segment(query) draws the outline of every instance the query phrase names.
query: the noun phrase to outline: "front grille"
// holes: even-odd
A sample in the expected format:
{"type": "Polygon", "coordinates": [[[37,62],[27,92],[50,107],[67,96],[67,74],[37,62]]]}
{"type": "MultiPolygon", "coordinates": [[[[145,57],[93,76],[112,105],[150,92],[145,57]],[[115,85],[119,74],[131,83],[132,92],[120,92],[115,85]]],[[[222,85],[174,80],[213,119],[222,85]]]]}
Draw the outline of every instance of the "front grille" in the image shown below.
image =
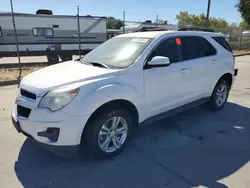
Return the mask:
{"type": "Polygon", "coordinates": [[[22,96],[32,99],[36,100],[36,95],[23,89],[20,89],[20,92],[22,96]]]}
{"type": "Polygon", "coordinates": [[[17,114],[22,117],[28,118],[30,114],[31,110],[31,109],[18,105],[17,106],[17,114]]]}

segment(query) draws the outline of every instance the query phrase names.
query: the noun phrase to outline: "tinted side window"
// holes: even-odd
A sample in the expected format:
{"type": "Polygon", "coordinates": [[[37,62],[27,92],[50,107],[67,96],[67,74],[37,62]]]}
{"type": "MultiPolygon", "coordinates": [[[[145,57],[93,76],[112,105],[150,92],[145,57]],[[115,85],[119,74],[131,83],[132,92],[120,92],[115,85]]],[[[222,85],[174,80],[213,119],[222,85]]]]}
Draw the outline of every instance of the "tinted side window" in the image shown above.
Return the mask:
{"type": "Polygon", "coordinates": [[[216,50],[206,39],[199,37],[184,37],[182,38],[183,44],[184,56],[186,60],[194,59],[209,56],[214,55],[216,54],[216,50]]]}
{"type": "Polygon", "coordinates": [[[0,38],[2,35],[2,28],[0,26],[0,38]]]}
{"type": "Polygon", "coordinates": [[[176,44],[176,42],[175,38],[171,38],[163,41],[159,44],[151,54],[148,60],[150,61],[153,57],[158,56],[162,56],[167,57],[169,58],[171,63],[178,62],[182,60],[181,52],[181,48],[180,46],[176,44]]]}
{"type": "Polygon", "coordinates": [[[228,43],[227,42],[224,37],[212,37],[215,41],[225,48],[227,51],[232,52],[232,50],[228,43]]]}

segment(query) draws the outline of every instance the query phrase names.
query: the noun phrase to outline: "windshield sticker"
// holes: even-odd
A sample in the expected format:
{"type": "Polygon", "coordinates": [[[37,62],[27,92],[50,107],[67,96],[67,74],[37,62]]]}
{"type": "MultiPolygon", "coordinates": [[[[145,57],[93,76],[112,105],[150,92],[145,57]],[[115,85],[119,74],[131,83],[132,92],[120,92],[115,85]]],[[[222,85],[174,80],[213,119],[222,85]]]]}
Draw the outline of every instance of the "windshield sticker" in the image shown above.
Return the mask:
{"type": "Polygon", "coordinates": [[[134,42],[140,42],[145,43],[150,39],[142,38],[135,38],[131,41],[134,42]]]}

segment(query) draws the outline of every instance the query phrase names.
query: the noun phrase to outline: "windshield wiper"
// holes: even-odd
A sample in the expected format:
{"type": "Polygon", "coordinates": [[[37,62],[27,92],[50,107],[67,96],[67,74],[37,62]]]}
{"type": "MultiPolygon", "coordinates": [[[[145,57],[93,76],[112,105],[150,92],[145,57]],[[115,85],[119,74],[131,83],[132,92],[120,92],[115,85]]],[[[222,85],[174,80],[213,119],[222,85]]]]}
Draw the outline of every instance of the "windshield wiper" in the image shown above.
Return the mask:
{"type": "Polygon", "coordinates": [[[78,58],[73,61],[79,61],[85,56],[82,56],[78,58]]]}
{"type": "MultiPolygon", "coordinates": [[[[106,64],[97,62],[86,62],[86,64],[90,64],[94,66],[101,67],[109,69],[109,68],[106,64]]],[[[84,63],[85,63],[85,62],[84,61],[84,63]]]]}

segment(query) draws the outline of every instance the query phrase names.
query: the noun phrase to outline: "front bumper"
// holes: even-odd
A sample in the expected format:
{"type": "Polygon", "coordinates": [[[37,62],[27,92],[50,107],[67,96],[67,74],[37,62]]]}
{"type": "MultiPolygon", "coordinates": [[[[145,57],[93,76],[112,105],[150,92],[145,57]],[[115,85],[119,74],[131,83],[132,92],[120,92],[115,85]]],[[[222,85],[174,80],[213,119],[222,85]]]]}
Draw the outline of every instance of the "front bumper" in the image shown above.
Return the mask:
{"type": "Polygon", "coordinates": [[[39,143],[46,148],[60,155],[69,155],[76,154],[80,144],[83,130],[88,119],[90,115],[79,116],[73,117],[68,115],[61,110],[56,112],[52,112],[46,109],[37,108],[37,101],[31,101],[19,96],[13,110],[12,117],[12,121],[17,131],[22,133],[29,138],[39,143]],[[17,112],[17,105],[32,109],[28,117],[24,117],[20,116],[17,112]]]}
{"type": "MultiPolygon", "coordinates": [[[[34,139],[34,137],[28,133],[22,130],[19,120],[15,119],[12,115],[12,122],[14,126],[18,132],[23,134],[27,137],[33,141],[34,141],[46,149],[55,153],[58,155],[63,156],[74,156],[78,155],[80,148],[80,144],[78,145],[67,145],[61,146],[57,145],[53,145],[40,142],[34,139]]],[[[58,135],[55,136],[59,136],[59,133],[58,135]]]]}

